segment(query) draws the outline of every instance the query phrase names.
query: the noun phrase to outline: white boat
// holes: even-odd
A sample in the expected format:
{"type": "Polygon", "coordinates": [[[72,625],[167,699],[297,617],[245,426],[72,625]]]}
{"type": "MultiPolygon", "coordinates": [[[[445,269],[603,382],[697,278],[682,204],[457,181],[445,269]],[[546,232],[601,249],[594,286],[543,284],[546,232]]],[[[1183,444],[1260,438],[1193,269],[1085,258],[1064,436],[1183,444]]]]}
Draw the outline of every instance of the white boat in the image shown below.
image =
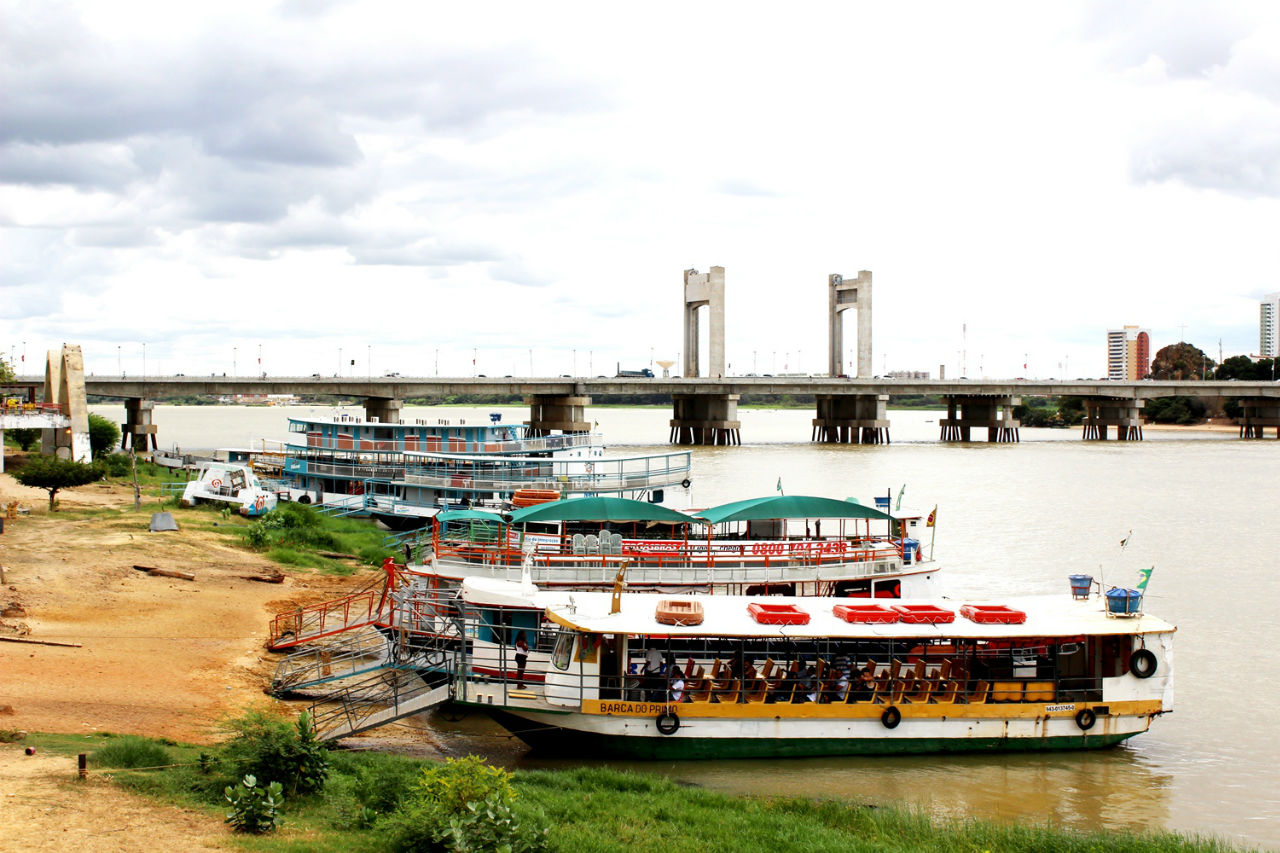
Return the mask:
{"type": "Polygon", "coordinates": [[[693,595],[672,598],[653,593],[540,591],[532,585],[471,578],[462,585],[460,605],[468,642],[454,669],[453,701],[483,709],[527,743],[552,753],[659,759],[807,756],[1092,748],[1109,746],[1146,731],[1156,717],[1173,710],[1173,625],[1148,614],[1113,619],[1098,597],[1039,596],[988,603],[927,600],[858,603],[834,598],[775,598],[693,595]],[[522,634],[531,649],[522,674],[516,668],[514,643],[522,634]],[[663,672],[646,676],[643,668],[656,648],[663,672]]]}
{"type": "Polygon", "coordinates": [[[245,516],[260,516],[275,508],[279,496],[263,484],[250,466],[236,463],[207,461],[199,464],[199,476],[187,484],[180,499],[181,506],[190,507],[202,502],[221,503],[236,507],[239,514],[245,516]]]}

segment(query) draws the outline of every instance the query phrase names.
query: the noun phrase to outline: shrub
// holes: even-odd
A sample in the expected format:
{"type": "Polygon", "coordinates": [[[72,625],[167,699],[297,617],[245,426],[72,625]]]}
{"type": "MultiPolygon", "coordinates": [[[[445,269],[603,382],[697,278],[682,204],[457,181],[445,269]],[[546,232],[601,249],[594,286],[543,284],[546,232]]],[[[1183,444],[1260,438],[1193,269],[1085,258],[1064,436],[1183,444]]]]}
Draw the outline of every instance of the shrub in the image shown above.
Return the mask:
{"type": "Polygon", "coordinates": [[[224,798],[231,808],[225,819],[236,831],[260,834],[274,830],[282,823],[278,813],[283,801],[282,785],[278,782],[270,782],[266,788],[258,787],[256,778],[251,774],[245,774],[239,786],[227,786],[224,791],[224,798]]]}
{"type": "Polygon", "coordinates": [[[329,772],[329,761],[324,745],[316,739],[309,715],[303,713],[293,725],[278,717],[258,711],[253,711],[228,722],[225,726],[235,735],[223,746],[224,756],[240,772],[248,773],[260,778],[281,782],[290,795],[314,793],[322,791],[329,772]]]}
{"type": "Polygon", "coordinates": [[[14,440],[22,451],[26,452],[30,451],[34,445],[42,439],[41,430],[34,428],[20,428],[7,431],[7,435],[14,440]]]}
{"type": "Polygon", "coordinates": [[[91,412],[88,416],[89,437],[92,456],[95,460],[105,454],[120,441],[121,435],[119,428],[112,422],[106,418],[91,412]]]}
{"type": "Polygon", "coordinates": [[[119,453],[112,453],[101,458],[107,476],[113,477],[126,477],[131,475],[132,470],[132,466],[130,458],[127,454],[119,453]]]}
{"type": "Polygon", "coordinates": [[[55,498],[58,491],[97,481],[103,477],[104,471],[100,466],[81,463],[53,456],[37,456],[28,459],[22,470],[14,472],[14,478],[24,486],[45,489],[49,494],[49,506],[50,512],[56,511],[55,498]]]}
{"type": "Polygon", "coordinates": [[[405,853],[444,850],[452,851],[485,850],[539,851],[547,848],[546,828],[533,828],[521,822],[512,807],[516,794],[507,771],[487,765],[478,757],[469,756],[461,759],[452,759],[423,771],[415,787],[396,810],[380,823],[388,849],[405,853]]]}
{"type": "Polygon", "coordinates": [[[94,764],[103,768],[124,769],[160,767],[173,763],[171,756],[162,746],[146,738],[127,735],[118,738],[114,738],[92,754],[94,764]]]}

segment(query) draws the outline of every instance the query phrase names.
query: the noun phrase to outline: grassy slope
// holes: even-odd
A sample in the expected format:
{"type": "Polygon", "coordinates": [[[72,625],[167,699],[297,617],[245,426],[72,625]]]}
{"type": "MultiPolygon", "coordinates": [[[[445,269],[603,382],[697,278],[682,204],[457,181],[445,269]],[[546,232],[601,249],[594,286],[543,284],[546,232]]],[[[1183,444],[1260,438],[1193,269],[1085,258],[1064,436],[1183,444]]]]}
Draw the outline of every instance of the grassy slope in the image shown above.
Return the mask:
{"type": "MultiPolygon", "coordinates": [[[[738,797],[674,784],[660,777],[595,768],[516,773],[519,811],[538,817],[550,827],[551,849],[578,852],[651,850],[682,851],[788,850],[851,853],[858,851],[1042,851],[1072,853],[1091,851],[1226,851],[1239,849],[1218,841],[1168,834],[1084,833],[1041,826],[1011,825],[977,820],[936,822],[916,811],[829,800],[738,797]]],[[[384,849],[378,832],[351,828],[352,789],[361,773],[388,785],[411,777],[424,762],[402,756],[362,752],[334,752],[334,769],[325,795],[287,800],[285,828],[274,836],[227,838],[248,851],[371,851],[384,849]]],[[[131,789],[175,803],[221,815],[220,791],[225,779],[198,769],[199,747],[164,744],[174,763],[192,765],[159,771],[112,771],[117,781],[131,789]]],[[[111,742],[111,735],[39,735],[26,740],[42,749],[66,753],[91,752],[111,742]]],[[[68,760],[68,777],[74,773],[74,762],[68,760]]]]}

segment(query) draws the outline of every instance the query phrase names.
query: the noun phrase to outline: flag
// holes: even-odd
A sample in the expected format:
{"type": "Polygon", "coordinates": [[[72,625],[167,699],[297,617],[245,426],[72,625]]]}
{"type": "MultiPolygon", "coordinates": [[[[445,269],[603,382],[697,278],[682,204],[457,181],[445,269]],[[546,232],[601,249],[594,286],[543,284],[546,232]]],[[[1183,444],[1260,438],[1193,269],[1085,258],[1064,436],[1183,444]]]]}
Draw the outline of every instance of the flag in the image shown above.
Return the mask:
{"type": "Polygon", "coordinates": [[[1132,535],[1132,530],[1130,530],[1128,534],[1121,540],[1120,545],[1121,548],[1124,548],[1127,544],[1132,535]]]}
{"type": "Polygon", "coordinates": [[[936,514],[937,508],[936,505],[934,509],[929,515],[926,523],[926,527],[934,527],[936,520],[936,514]]]}
{"type": "Polygon", "coordinates": [[[901,488],[896,502],[895,511],[901,510],[901,505],[904,493],[905,493],[905,482],[901,488]]]}
{"type": "Polygon", "coordinates": [[[781,477],[779,476],[777,483],[776,489],[780,494],[784,494],[783,489],[781,477]]]}
{"type": "Polygon", "coordinates": [[[1137,585],[1137,590],[1144,593],[1155,566],[1153,566],[1147,569],[1139,570],[1139,581],[1137,585]]]}

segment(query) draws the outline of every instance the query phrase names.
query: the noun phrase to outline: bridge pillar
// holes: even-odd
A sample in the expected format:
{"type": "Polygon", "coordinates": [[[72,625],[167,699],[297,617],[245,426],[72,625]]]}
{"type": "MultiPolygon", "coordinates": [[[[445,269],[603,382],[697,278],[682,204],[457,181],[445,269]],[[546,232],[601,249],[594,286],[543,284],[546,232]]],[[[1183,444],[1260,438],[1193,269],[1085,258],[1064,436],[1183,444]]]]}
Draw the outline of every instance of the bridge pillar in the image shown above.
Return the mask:
{"type": "Polygon", "coordinates": [[[121,425],[122,442],[121,449],[128,449],[131,445],[136,453],[147,453],[157,449],[156,434],[157,428],[152,422],[152,415],[154,407],[154,401],[137,398],[127,398],[125,402],[126,422],[121,425]]]}
{"type": "Polygon", "coordinates": [[[724,267],[714,265],[707,274],[700,274],[694,268],[684,271],[684,377],[699,377],[699,355],[700,349],[698,309],[707,305],[709,315],[708,330],[710,339],[708,349],[709,369],[706,375],[710,377],[722,377],[726,369],[725,344],[724,267]]]}
{"type": "Polygon", "coordinates": [[[738,418],[737,406],[740,394],[673,394],[673,417],[670,421],[670,443],[684,445],[740,445],[740,422],[738,418]]]}
{"type": "Polygon", "coordinates": [[[870,378],[873,372],[872,361],[872,275],[870,271],[862,270],[854,280],[847,280],[838,274],[829,275],[829,375],[834,377],[850,373],[860,378],[870,378]],[[855,371],[847,371],[843,366],[843,313],[852,307],[857,313],[857,355],[855,371]]]}
{"type": "Polygon", "coordinates": [[[985,428],[987,432],[987,441],[993,443],[1015,443],[1020,441],[1019,433],[1020,423],[1013,417],[1013,408],[1021,404],[1021,398],[1014,396],[986,395],[969,396],[950,395],[946,396],[948,416],[941,420],[941,441],[971,441],[971,428],[985,428]]]}
{"type": "Polygon", "coordinates": [[[61,351],[50,350],[47,355],[43,396],[45,404],[57,404],[69,421],[67,427],[42,429],[42,453],[80,462],[90,462],[92,455],[89,433],[88,412],[82,352],[80,346],[63,344],[61,351]]]}
{"type": "Polygon", "coordinates": [[[375,397],[368,397],[364,402],[366,420],[371,421],[376,420],[381,423],[401,424],[401,411],[403,407],[403,403],[400,399],[375,397]]]}
{"type": "Polygon", "coordinates": [[[585,407],[591,404],[591,397],[583,395],[534,395],[525,399],[530,406],[529,435],[543,436],[555,431],[563,433],[581,433],[590,431],[591,425],[585,414],[585,407]]]}
{"type": "Polygon", "coordinates": [[[1240,426],[1240,438],[1264,438],[1266,427],[1276,427],[1276,438],[1280,440],[1280,398],[1253,398],[1251,399],[1241,399],[1242,415],[1237,420],[1240,426]]]}
{"type": "Polygon", "coordinates": [[[813,430],[811,440],[834,443],[889,444],[889,422],[886,411],[889,394],[849,394],[845,395],[816,395],[816,417],[812,420],[813,430]]]}
{"type": "Polygon", "coordinates": [[[1116,427],[1115,439],[1122,441],[1139,441],[1143,440],[1141,412],[1146,400],[1135,399],[1101,398],[1083,398],[1084,413],[1082,439],[1105,440],[1109,439],[1109,427],[1116,427]]]}

